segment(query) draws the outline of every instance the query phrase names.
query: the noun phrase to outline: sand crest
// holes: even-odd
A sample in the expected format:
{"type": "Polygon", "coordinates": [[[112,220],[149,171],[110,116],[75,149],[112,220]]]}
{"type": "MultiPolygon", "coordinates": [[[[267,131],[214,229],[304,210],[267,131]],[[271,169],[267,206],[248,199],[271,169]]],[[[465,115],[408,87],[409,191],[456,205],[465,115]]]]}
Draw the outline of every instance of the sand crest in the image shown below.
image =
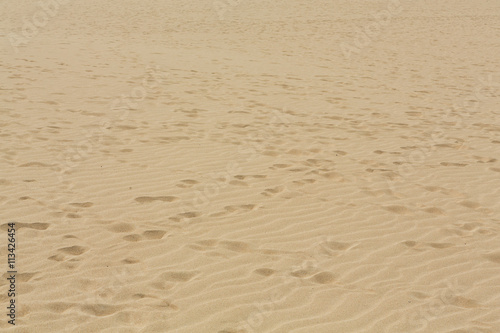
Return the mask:
{"type": "Polygon", "coordinates": [[[2,332],[157,332],[202,333],[417,332],[474,333],[500,332],[500,153],[500,29],[500,2],[487,0],[415,1],[310,0],[242,1],[23,0],[2,2],[0,65],[0,236],[2,332]],[[10,221],[16,221],[16,327],[8,324],[7,235],[10,221]]]}

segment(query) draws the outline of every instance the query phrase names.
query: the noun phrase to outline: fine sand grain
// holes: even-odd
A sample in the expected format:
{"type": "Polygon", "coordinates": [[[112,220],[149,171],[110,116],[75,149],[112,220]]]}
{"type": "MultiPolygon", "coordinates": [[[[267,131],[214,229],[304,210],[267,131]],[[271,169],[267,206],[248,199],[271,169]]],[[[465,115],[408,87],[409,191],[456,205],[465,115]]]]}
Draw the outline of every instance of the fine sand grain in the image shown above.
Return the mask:
{"type": "Polygon", "coordinates": [[[0,1],[0,262],[1,332],[60,332],[299,333],[392,332],[500,333],[500,0],[225,0],[62,0],[0,1]],[[16,327],[8,324],[7,223],[16,220],[16,327]]]}

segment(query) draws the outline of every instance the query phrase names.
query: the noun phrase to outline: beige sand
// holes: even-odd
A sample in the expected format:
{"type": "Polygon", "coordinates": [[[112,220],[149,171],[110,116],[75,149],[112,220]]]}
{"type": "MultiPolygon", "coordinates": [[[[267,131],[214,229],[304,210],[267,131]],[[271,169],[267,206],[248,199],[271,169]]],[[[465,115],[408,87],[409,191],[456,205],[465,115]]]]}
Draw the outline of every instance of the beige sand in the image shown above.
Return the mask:
{"type": "MultiPolygon", "coordinates": [[[[17,221],[17,325],[13,329],[2,310],[1,332],[275,332],[438,332],[457,333],[500,332],[500,110],[500,2],[495,0],[414,1],[304,0],[179,1],[169,0],[66,0],[56,7],[49,1],[1,1],[1,88],[0,261],[7,262],[6,222],[17,221]]],[[[0,298],[3,310],[7,304],[7,267],[3,263],[0,298]]]]}

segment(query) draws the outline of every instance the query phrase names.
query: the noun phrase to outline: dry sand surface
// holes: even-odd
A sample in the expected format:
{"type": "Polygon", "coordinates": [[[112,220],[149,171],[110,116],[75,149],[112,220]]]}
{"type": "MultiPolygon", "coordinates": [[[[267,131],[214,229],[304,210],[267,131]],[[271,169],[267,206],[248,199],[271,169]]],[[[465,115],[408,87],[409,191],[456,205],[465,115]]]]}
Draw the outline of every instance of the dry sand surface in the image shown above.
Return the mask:
{"type": "Polygon", "coordinates": [[[0,190],[1,332],[166,332],[199,333],[420,332],[471,333],[500,332],[500,23],[500,0],[365,0],[180,0],[62,0],[54,6],[54,0],[1,0],[0,5],[0,190]],[[16,327],[8,323],[7,224],[16,221],[16,327]]]}

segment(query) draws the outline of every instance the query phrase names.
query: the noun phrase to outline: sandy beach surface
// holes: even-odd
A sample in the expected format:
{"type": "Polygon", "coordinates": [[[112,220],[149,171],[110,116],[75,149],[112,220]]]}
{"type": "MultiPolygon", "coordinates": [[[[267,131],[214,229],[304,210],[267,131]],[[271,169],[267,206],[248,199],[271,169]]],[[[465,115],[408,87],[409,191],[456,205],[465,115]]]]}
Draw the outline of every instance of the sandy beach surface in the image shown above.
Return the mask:
{"type": "Polygon", "coordinates": [[[0,262],[1,332],[62,332],[297,333],[392,332],[500,333],[500,1],[496,0],[348,0],[141,0],[5,0],[0,2],[0,262]],[[15,222],[15,267],[8,268],[9,223],[15,222]],[[11,270],[15,270],[15,297],[9,296],[11,270]],[[11,299],[15,301],[15,327],[8,316],[11,299]]]}

